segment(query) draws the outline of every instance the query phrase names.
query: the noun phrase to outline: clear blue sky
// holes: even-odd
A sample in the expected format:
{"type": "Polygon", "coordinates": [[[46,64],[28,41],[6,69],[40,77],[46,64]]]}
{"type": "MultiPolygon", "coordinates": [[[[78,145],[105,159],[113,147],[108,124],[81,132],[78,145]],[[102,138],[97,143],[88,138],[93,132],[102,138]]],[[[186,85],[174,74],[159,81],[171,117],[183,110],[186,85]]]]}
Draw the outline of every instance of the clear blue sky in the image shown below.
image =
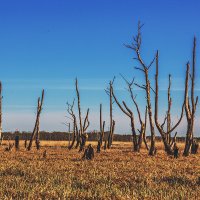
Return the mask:
{"type": "MultiPolygon", "coordinates": [[[[37,99],[43,87],[46,91],[44,112],[42,114],[41,128],[45,130],[65,130],[65,126],[60,124],[66,120],[66,102],[72,100],[74,96],[74,79],[78,76],[81,92],[83,114],[87,107],[91,108],[91,129],[99,129],[98,120],[99,103],[102,102],[104,107],[104,118],[108,121],[108,99],[104,91],[107,83],[115,75],[117,76],[116,83],[117,93],[120,99],[127,98],[126,92],[123,90],[125,86],[119,76],[120,72],[129,78],[135,75],[137,82],[143,82],[143,75],[132,68],[137,64],[132,59],[133,55],[131,51],[125,48],[122,44],[131,42],[132,35],[136,33],[138,19],[145,23],[143,30],[143,43],[142,54],[146,61],[150,61],[156,50],[160,51],[160,88],[165,90],[168,72],[172,74],[174,94],[174,115],[175,119],[182,100],[183,79],[185,72],[185,63],[191,59],[192,42],[193,36],[197,35],[197,65],[200,58],[200,2],[196,0],[117,0],[47,0],[32,0],[28,1],[2,0],[0,4],[0,78],[3,84],[3,90],[4,130],[32,130],[34,121],[37,99]]],[[[117,132],[130,132],[128,119],[115,107],[114,119],[117,120],[117,132]]],[[[144,92],[137,91],[141,109],[144,109],[144,92]]],[[[161,94],[162,103],[166,98],[164,90],[161,94]]],[[[154,67],[152,67],[151,76],[152,82],[154,75],[154,67]]],[[[200,80],[197,80],[197,89],[199,89],[200,80]]],[[[164,106],[159,111],[165,111],[164,106]]],[[[199,69],[196,76],[199,77],[199,69]]]]}

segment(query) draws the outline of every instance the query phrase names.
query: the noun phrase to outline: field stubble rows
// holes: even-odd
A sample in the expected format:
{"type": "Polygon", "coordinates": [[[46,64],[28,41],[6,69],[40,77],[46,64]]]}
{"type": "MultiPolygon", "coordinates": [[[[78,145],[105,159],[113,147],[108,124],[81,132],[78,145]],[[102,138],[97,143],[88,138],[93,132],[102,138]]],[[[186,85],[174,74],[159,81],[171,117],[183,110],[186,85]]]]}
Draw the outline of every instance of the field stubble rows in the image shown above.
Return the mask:
{"type": "MultiPolygon", "coordinates": [[[[199,154],[188,157],[189,158],[182,157],[175,159],[166,155],[162,149],[162,143],[157,143],[158,152],[155,157],[148,156],[148,152],[143,148],[140,154],[131,152],[131,143],[115,142],[111,150],[102,150],[100,154],[95,153],[95,158],[91,161],[85,161],[81,160],[82,154],[75,149],[69,151],[66,147],[68,143],[64,142],[42,141],[42,148],[38,151],[34,148],[30,151],[26,151],[21,143],[20,150],[8,152],[4,151],[5,144],[1,147],[0,152],[1,159],[0,168],[0,195],[1,199],[196,199],[200,198],[200,158],[199,154]],[[43,158],[43,151],[47,149],[47,157],[43,158]]],[[[183,150],[183,145],[179,144],[180,149],[183,150]]],[[[93,142],[93,147],[97,144],[93,142]]]]}

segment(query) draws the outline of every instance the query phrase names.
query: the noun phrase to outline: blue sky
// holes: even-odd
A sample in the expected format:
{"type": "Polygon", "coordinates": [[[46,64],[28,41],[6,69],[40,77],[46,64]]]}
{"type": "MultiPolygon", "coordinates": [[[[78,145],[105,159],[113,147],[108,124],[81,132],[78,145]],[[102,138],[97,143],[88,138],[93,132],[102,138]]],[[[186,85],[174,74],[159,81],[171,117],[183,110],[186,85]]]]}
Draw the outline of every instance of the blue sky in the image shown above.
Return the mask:
{"type": "MultiPolygon", "coordinates": [[[[119,98],[129,100],[124,88],[125,86],[118,73],[122,73],[129,78],[136,77],[137,82],[143,83],[143,74],[133,69],[137,64],[133,59],[133,53],[122,45],[131,42],[132,35],[136,33],[137,23],[140,19],[145,25],[142,30],[143,38],[142,55],[147,62],[151,60],[157,48],[160,52],[160,88],[164,90],[167,86],[167,79],[168,73],[172,73],[173,81],[174,106],[173,115],[175,119],[182,101],[185,69],[186,62],[191,59],[192,41],[195,34],[197,38],[197,64],[199,63],[200,53],[199,49],[200,33],[200,2],[196,0],[158,0],[83,0],[58,0],[33,0],[28,1],[0,0],[0,78],[3,84],[3,114],[4,118],[3,124],[4,130],[32,130],[38,97],[43,87],[46,92],[44,109],[42,114],[41,129],[50,131],[57,130],[65,130],[65,126],[61,124],[66,120],[66,102],[72,100],[74,96],[74,79],[78,76],[81,92],[81,97],[83,113],[87,110],[87,106],[91,108],[91,129],[99,129],[99,103],[103,102],[104,114],[108,127],[108,98],[104,91],[108,81],[116,75],[115,87],[119,98]]],[[[117,122],[116,132],[130,132],[129,122],[115,105],[114,116],[117,122]]],[[[144,92],[137,90],[137,98],[140,103],[141,110],[145,108],[144,92]]],[[[165,91],[162,91],[160,111],[162,115],[165,110],[163,103],[166,98],[165,91]]],[[[155,67],[153,66],[149,77],[154,82],[155,67]]],[[[199,89],[199,70],[197,70],[197,89],[199,89]]],[[[184,122],[179,130],[184,132],[184,122]]],[[[198,112],[197,121],[199,116],[198,112]]]]}

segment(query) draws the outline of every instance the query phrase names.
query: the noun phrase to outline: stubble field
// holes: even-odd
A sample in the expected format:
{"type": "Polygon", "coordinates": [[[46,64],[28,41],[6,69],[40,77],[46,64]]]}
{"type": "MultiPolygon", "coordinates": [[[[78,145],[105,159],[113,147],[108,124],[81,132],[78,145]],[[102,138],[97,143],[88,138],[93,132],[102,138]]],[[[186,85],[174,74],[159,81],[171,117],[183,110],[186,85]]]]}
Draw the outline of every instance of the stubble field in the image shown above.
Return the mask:
{"type": "MultiPolygon", "coordinates": [[[[125,199],[123,200],[133,199],[200,199],[200,155],[192,155],[187,158],[183,157],[176,159],[166,156],[161,143],[157,143],[158,150],[156,157],[150,157],[145,149],[142,149],[141,154],[131,152],[131,143],[115,142],[111,150],[102,150],[100,154],[95,153],[95,158],[91,161],[83,161],[81,158],[83,153],[79,153],[76,149],[69,151],[66,147],[68,142],[55,142],[43,141],[41,150],[37,151],[34,147],[31,151],[26,151],[22,142],[18,151],[13,150],[10,152],[5,152],[6,142],[0,148],[0,199],[125,199]],[[43,151],[47,149],[47,157],[43,158],[43,151]]],[[[181,151],[184,144],[179,144],[181,151]]],[[[92,144],[96,149],[96,142],[92,144]]]]}

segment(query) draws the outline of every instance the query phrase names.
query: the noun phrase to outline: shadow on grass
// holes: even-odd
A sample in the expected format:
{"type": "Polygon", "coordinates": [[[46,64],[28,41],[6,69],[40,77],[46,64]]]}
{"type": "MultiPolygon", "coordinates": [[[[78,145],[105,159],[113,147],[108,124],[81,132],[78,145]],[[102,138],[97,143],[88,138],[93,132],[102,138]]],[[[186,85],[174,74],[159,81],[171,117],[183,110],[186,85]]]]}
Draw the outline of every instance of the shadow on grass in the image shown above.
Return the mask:
{"type": "Polygon", "coordinates": [[[196,183],[195,179],[194,181],[193,181],[185,177],[178,177],[174,176],[170,176],[168,177],[163,177],[162,180],[161,178],[159,182],[165,182],[172,186],[178,185],[187,186],[194,186],[196,183]]]}
{"type": "Polygon", "coordinates": [[[25,172],[19,169],[15,168],[8,168],[0,172],[0,177],[3,176],[7,177],[8,176],[13,176],[24,177],[26,175],[25,172]]]}

